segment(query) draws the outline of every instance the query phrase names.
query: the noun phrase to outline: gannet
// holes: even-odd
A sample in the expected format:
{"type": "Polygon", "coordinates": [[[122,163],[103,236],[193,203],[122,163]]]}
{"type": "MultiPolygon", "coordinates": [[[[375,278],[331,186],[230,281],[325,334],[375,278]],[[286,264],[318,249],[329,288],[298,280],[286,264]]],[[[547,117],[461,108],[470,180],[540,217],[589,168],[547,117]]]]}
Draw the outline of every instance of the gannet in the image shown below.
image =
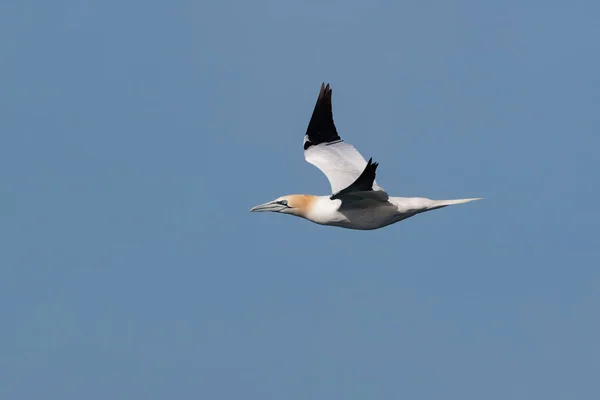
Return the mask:
{"type": "Polygon", "coordinates": [[[418,214],[452,205],[470,202],[482,198],[472,198],[449,200],[434,200],[422,197],[391,197],[375,181],[378,164],[371,159],[367,161],[354,147],[341,139],[334,124],[332,108],[332,90],[329,84],[322,84],[303,142],[305,160],[318,168],[326,175],[331,187],[332,194],[323,196],[303,194],[286,195],[264,204],[258,205],[250,209],[251,212],[275,212],[304,218],[317,224],[359,230],[375,230],[396,223],[418,214]]]}

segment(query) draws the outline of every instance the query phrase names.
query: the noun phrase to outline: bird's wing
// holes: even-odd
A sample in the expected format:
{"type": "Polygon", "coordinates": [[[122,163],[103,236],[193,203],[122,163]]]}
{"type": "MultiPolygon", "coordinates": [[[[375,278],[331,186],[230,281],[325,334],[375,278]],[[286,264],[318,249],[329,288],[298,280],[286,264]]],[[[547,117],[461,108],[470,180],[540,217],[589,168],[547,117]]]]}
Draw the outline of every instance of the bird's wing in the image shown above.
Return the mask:
{"type": "MultiPolygon", "coordinates": [[[[304,140],[304,154],[306,161],[316,166],[325,174],[329,181],[334,194],[352,185],[358,178],[367,166],[367,162],[361,154],[350,144],[344,142],[338,134],[333,120],[331,99],[332,91],[329,85],[322,85],[304,140]]],[[[373,181],[373,190],[384,190],[377,183],[373,181]]]]}

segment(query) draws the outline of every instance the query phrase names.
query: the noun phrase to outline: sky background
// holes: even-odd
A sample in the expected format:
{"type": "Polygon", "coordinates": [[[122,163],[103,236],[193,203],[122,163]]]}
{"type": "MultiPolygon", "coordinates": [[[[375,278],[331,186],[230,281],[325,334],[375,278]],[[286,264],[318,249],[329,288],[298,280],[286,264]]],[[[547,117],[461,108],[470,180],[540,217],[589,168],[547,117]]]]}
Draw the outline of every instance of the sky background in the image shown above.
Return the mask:
{"type": "Polygon", "coordinates": [[[600,3],[593,1],[272,1],[11,0],[0,2],[0,399],[289,399],[498,399],[600,399],[600,185],[600,23],[600,3]],[[303,161],[302,140],[322,81],[332,83],[334,116],[341,137],[380,163],[377,180],[393,195],[438,198],[485,197],[484,201],[433,211],[380,230],[364,232],[320,226],[292,216],[248,213],[250,207],[289,193],[329,194],[329,183],[317,168],[303,161]]]}

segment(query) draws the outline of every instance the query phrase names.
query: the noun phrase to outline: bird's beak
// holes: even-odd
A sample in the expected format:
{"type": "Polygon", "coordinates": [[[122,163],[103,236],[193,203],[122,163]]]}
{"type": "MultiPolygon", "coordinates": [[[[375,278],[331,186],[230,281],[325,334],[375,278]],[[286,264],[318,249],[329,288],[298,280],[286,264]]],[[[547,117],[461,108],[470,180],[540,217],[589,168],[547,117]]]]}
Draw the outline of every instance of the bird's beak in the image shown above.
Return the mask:
{"type": "Polygon", "coordinates": [[[263,204],[259,205],[258,205],[250,209],[250,212],[278,212],[287,207],[281,205],[274,201],[263,204]]]}

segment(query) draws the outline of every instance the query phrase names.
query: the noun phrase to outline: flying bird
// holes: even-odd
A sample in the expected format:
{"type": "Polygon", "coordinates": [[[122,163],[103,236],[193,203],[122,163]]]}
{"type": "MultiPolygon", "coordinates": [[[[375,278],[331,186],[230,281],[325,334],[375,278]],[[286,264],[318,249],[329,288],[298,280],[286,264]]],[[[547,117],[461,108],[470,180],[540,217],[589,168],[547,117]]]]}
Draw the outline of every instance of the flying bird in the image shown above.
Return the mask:
{"type": "Polygon", "coordinates": [[[329,84],[322,83],[320,90],[304,139],[304,154],[305,160],[320,169],[326,176],[331,186],[332,195],[320,196],[304,194],[286,195],[264,204],[251,208],[250,212],[274,212],[301,217],[318,224],[360,230],[372,230],[384,227],[424,212],[481,199],[475,198],[448,200],[434,200],[422,197],[392,197],[375,181],[378,164],[371,159],[367,161],[354,147],[341,139],[334,123],[332,109],[332,90],[329,84]]]}

